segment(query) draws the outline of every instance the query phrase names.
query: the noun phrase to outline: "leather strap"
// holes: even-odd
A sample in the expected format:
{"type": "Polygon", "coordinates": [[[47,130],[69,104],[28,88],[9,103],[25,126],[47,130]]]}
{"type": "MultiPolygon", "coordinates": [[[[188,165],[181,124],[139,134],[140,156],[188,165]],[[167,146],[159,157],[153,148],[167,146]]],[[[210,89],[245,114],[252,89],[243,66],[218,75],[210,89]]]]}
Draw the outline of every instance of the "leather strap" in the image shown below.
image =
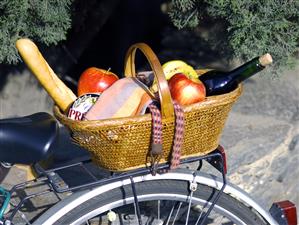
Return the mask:
{"type": "MultiPolygon", "coordinates": [[[[162,125],[162,120],[160,112],[157,106],[153,103],[148,107],[152,116],[152,139],[151,148],[149,153],[149,157],[151,166],[151,171],[154,176],[157,171],[157,166],[159,162],[163,152],[162,125]]],[[[182,146],[183,142],[184,132],[184,114],[182,109],[180,105],[175,102],[174,101],[175,117],[175,132],[173,144],[172,155],[170,165],[170,169],[174,169],[178,167],[180,163],[181,151],[182,146]]]]}
{"type": "Polygon", "coordinates": [[[182,146],[183,142],[184,132],[184,114],[182,109],[180,105],[175,102],[174,101],[175,117],[176,117],[175,124],[175,132],[173,145],[171,162],[170,169],[174,169],[178,167],[180,163],[181,151],[182,146]]]}
{"type": "Polygon", "coordinates": [[[152,103],[152,104],[149,105],[149,107],[152,117],[152,138],[151,155],[155,157],[156,156],[161,155],[163,151],[162,146],[163,141],[162,132],[162,120],[160,111],[156,105],[152,103]]]}
{"type": "Polygon", "coordinates": [[[126,54],[125,61],[125,66],[124,70],[125,72],[125,76],[130,77],[136,77],[137,75],[135,69],[135,60],[136,50],[139,49],[146,57],[153,71],[158,84],[158,88],[161,106],[162,118],[167,118],[174,117],[174,110],[170,92],[169,89],[168,84],[166,79],[161,65],[157,57],[150,47],[147,44],[143,43],[139,43],[132,45],[128,50],[126,54]]]}
{"type": "Polygon", "coordinates": [[[162,119],[160,111],[158,107],[153,103],[151,103],[148,107],[152,117],[152,130],[151,134],[152,134],[150,150],[149,152],[148,159],[150,163],[152,176],[156,174],[157,166],[160,160],[163,153],[163,144],[162,127],[163,129],[162,123],[162,119]]]}

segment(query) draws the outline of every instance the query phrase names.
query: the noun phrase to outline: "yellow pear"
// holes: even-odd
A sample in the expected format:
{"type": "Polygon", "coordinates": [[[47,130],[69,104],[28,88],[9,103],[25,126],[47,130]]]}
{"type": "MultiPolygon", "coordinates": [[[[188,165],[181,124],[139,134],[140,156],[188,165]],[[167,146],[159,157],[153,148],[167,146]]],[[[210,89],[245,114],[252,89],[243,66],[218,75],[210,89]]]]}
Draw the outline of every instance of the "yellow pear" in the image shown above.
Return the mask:
{"type": "MultiPolygon", "coordinates": [[[[168,80],[174,75],[178,73],[182,73],[186,75],[188,78],[192,79],[196,79],[198,78],[198,74],[197,73],[193,68],[193,67],[181,60],[172,60],[167,62],[162,65],[162,68],[166,78],[166,80],[168,80]]],[[[151,91],[156,92],[158,91],[156,80],[155,80],[151,88],[150,87],[151,91]]]]}
{"type": "Polygon", "coordinates": [[[167,80],[169,80],[173,75],[177,73],[181,73],[185,74],[188,78],[197,78],[198,76],[196,72],[193,68],[193,67],[181,60],[171,60],[162,65],[163,71],[165,75],[167,80]]]}

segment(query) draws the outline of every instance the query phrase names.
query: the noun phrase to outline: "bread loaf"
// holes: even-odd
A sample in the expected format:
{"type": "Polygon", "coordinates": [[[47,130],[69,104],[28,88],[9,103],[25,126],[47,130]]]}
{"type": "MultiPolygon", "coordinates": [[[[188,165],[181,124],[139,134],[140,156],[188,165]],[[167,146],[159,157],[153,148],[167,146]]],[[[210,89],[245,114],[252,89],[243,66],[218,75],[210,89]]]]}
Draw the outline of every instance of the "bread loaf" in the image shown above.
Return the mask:
{"type": "Polygon", "coordinates": [[[22,58],[26,64],[38,80],[43,87],[51,97],[60,109],[65,112],[77,97],[58,77],[51,68],[41,54],[39,50],[35,44],[31,40],[27,39],[20,39],[16,42],[16,46],[22,58]]]}

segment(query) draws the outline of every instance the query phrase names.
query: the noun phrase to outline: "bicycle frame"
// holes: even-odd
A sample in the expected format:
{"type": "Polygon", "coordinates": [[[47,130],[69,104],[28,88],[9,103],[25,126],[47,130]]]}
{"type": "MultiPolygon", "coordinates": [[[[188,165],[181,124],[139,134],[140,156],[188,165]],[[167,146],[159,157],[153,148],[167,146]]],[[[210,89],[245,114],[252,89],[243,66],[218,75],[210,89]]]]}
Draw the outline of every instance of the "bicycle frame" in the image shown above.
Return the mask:
{"type": "Polygon", "coordinates": [[[0,210],[0,220],[1,220],[5,212],[6,208],[7,208],[10,201],[11,196],[9,191],[7,191],[0,186],[0,195],[2,195],[4,199],[2,207],[0,210]]]}

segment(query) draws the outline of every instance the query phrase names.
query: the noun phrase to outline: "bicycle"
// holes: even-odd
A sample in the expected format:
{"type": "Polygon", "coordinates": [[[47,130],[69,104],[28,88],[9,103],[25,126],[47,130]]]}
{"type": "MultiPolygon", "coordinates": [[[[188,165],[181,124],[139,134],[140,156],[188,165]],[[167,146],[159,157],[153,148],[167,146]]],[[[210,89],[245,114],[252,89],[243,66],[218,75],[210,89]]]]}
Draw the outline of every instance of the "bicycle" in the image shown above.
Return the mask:
{"type": "Polygon", "coordinates": [[[59,131],[58,123],[53,116],[47,113],[35,113],[35,114],[23,117],[0,120],[0,162],[5,162],[11,164],[20,163],[32,165],[37,175],[36,179],[17,184],[9,190],[0,187],[0,224],[14,224],[14,218],[27,200],[54,192],[57,196],[62,193],[68,193],[68,195],[33,221],[29,221],[24,217],[24,224],[107,224],[255,224],[296,224],[296,209],[294,205],[287,201],[273,204],[269,212],[264,209],[244,191],[226,181],[226,162],[224,149],[220,146],[208,155],[197,157],[192,157],[181,160],[182,165],[193,162],[198,162],[198,167],[194,170],[186,168],[181,168],[168,172],[169,165],[165,163],[158,166],[156,175],[151,174],[151,168],[143,168],[121,173],[113,173],[105,177],[100,177],[89,168],[91,160],[87,159],[76,163],[68,163],[60,167],[44,169],[39,162],[49,157],[56,145],[59,131]],[[18,205],[11,205],[11,196],[17,195],[18,191],[31,187],[38,184],[46,185],[47,189],[22,197],[18,205]],[[63,177],[63,173],[68,170],[73,171],[77,174],[79,170],[84,172],[90,179],[73,185],[74,176],[63,177]],[[216,168],[217,175],[202,172],[203,165],[216,168]],[[11,209],[7,212],[10,204],[11,209]]]}

